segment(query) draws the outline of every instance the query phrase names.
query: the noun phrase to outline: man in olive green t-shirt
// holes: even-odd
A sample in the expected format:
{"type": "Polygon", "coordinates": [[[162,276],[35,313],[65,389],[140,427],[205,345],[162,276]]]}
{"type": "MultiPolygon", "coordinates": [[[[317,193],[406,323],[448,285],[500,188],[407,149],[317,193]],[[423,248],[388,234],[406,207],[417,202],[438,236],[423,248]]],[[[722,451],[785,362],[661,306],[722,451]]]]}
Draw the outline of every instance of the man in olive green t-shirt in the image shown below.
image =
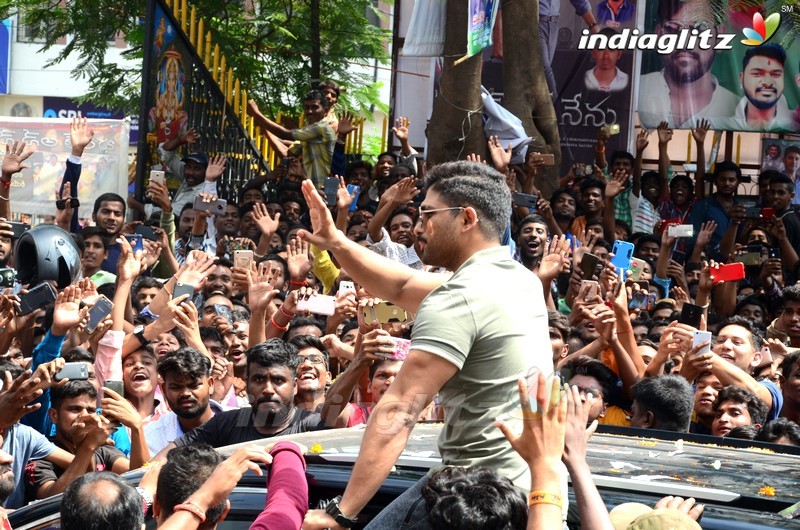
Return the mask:
{"type": "MultiPolygon", "coordinates": [[[[485,165],[467,162],[451,162],[434,167],[426,178],[427,191],[415,230],[423,263],[455,271],[452,277],[415,270],[377,255],[349,240],[337,230],[323,200],[308,182],[302,184],[315,233],[301,231],[299,236],[317,246],[331,251],[343,269],[369,292],[417,314],[412,335],[411,351],[396,379],[371,414],[351,479],[340,503],[329,505],[329,511],[353,520],[380,487],[403,450],[420,413],[438,392],[445,410],[445,425],[438,443],[444,465],[490,466],[525,490],[531,479],[526,465],[492,423],[518,407],[517,382],[533,366],[547,374],[553,371],[546,309],[541,282],[514,259],[500,242],[511,213],[511,197],[504,176],[485,165]]],[[[425,510],[420,491],[427,479],[423,479],[383,510],[367,528],[399,527],[402,521],[425,523],[425,510]]],[[[333,517],[320,509],[308,513],[303,528],[342,528],[333,517]]]]}

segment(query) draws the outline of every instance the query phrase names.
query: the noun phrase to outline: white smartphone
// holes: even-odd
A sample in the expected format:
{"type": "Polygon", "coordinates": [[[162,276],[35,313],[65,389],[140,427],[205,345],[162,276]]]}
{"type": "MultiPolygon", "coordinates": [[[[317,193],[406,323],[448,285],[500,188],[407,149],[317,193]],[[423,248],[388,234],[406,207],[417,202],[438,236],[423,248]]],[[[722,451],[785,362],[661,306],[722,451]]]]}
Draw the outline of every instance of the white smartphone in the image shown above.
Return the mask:
{"type": "Polygon", "coordinates": [[[693,337],[693,341],[692,345],[693,347],[706,342],[710,343],[697,352],[698,356],[699,355],[710,352],[711,347],[710,342],[712,337],[711,332],[705,331],[695,331],[693,337]]]}
{"type": "Polygon", "coordinates": [[[302,299],[297,302],[297,310],[310,312],[316,314],[330,316],[335,313],[335,308],[336,298],[332,296],[320,295],[313,295],[308,299],[302,299]]]}
{"type": "Polygon", "coordinates": [[[347,292],[357,293],[355,287],[354,282],[350,281],[341,281],[339,285],[337,296],[347,292]]]}
{"type": "Polygon", "coordinates": [[[149,179],[149,183],[156,182],[162,185],[165,185],[165,171],[154,170],[150,172],[149,179]]]}
{"type": "Polygon", "coordinates": [[[668,228],[668,237],[693,237],[693,225],[687,224],[681,225],[670,225],[668,228]]]}

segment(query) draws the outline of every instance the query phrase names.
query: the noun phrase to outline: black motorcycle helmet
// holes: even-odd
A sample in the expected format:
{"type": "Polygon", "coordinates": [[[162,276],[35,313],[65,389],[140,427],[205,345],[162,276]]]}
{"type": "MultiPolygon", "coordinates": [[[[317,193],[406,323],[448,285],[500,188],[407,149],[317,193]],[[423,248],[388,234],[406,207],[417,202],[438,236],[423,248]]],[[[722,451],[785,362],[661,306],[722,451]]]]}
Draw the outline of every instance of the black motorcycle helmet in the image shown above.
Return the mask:
{"type": "Polygon", "coordinates": [[[45,281],[52,280],[57,282],[57,288],[62,289],[80,279],[82,272],[80,254],[78,247],[71,234],[54,225],[39,225],[25,233],[20,237],[15,250],[18,280],[21,284],[33,286],[45,281]]]}

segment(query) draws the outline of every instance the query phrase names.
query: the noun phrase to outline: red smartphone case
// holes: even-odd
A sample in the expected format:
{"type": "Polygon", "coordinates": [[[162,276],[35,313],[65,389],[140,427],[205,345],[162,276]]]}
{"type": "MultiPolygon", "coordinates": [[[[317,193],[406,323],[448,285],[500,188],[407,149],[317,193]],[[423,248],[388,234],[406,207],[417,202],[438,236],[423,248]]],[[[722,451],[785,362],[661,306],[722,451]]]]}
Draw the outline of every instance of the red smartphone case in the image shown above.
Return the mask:
{"type": "Polygon", "coordinates": [[[711,269],[712,276],[712,280],[714,284],[725,281],[737,281],[745,278],[745,269],[743,263],[738,262],[729,264],[722,265],[717,268],[711,269]]]}

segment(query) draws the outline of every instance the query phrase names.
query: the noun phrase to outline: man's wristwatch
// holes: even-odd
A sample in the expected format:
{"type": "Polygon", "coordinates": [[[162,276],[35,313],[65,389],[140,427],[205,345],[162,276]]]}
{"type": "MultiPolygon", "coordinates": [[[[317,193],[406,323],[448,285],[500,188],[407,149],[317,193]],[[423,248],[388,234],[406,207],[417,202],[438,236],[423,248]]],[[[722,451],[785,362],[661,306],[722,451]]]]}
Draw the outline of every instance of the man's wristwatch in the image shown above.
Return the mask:
{"type": "Polygon", "coordinates": [[[133,335],[138,339],[142,346],[146,346],[150,342],[144,337],[145,325],[137,325],[133,331],[133,335]]]}
{"type": "Polygon", "coordinates": [[[342,513],[339,504],[342,497],[338,496],[328,502],[325,508],[325,512],[333,517],[339,525],[345,528],[352,528],[357,522],[357,517],[350,518],[342,513]]]}

